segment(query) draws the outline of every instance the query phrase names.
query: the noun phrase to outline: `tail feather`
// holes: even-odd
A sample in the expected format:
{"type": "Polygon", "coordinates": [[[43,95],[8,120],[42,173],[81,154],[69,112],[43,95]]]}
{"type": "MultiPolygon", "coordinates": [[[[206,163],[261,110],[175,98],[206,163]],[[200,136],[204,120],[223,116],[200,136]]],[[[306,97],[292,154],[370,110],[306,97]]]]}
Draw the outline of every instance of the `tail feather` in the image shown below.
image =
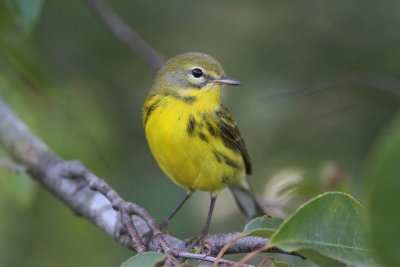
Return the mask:
{"type": "Polygon", "coordinates": [[[239,208],[244,216],[248,219],[250,219],[261,216],[266,215],[268,215],[266,209],[265,205],[262,200],[257,197],[251,190],[243,187],[233,185],[229,187],[239,208]]]}

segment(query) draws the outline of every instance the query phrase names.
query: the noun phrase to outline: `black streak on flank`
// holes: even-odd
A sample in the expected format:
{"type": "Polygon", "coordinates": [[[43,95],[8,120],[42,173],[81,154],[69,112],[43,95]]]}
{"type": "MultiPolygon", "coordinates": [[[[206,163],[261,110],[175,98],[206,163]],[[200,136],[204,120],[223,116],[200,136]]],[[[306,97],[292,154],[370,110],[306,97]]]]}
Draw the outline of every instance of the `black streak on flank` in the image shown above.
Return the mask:
{"type": "Polygon", "coordinates": [[[222,182],[225,184],[230,184],[231,182],[231,177],[229,175],[225,174],[222,176],[222,182]]]}
{"type": "Polygon", "coordinates": [[[207,137],[204,133],[200,132],[197,132],[197,134],[202,141],[207,142],[208,142],[208,138],[207,137]]]}
{"type": "Polygon", "coordinates": [[[206,121],[206,123],[207,129],[210,134],[211,135],[215,137],[216,135],[217,137],[217,133],[216,130],[212,125],[210,122],[206,121]]]}
{"type": "Polygon", "coordinates": [[[161,101],[161,99],[158,99],[156,100],[151,104],[147,107],[145,109],[145,115],[146,113],[145,117],[144,122],[146,124],[148,119],[152,113],[159,105],[161,101]]]}
{"type": "Polygon", "coordinates": [[[240,167],[238,163],[230,158],[224,154],[220,152],[217,153],[222,157],[222,158],[225,164],[231,167],[236,169],[240,169],[240,167]]]}
{"type": "Polygon", "coordinates": [[[189,135],[192,136],[195,130],[196,126],[196,122],[195,118],[191,115],[190,116],[187,124],[187,128],[186,129],[189,135]]]}
{"type": "Polygon", "coordinates": [[[182,97],[182,99],[185,103],[190,104],[191,104],[197,100],[197,98],[193,96],[184,96],[186,97],[182,97]]]}
{"type": "Polygon", "coordinates": [[[214,151],[213,152],[215,157],[218,163],[221,163],[222,161],[221,157],[218,152],[214,151]]]}

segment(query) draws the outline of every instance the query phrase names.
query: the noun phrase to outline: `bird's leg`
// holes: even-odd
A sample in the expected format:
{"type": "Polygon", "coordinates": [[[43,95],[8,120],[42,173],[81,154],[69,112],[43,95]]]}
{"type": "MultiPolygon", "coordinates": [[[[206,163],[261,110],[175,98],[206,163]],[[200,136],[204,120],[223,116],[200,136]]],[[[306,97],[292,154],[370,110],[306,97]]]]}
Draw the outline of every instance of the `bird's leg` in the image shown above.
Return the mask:
{"type": "Polygon", "coordinates": [[[211,199],[209,209],[207,218],[206,223],[202,231],[201,231],[200,235],[205,236],[208,234],[209,228],[210,225],[213,212],[217,196],[211,195],[211,199]]]}
{"type": "Polygon", "coordinates": [[[185,196],[180,201],[178,204],[167,217],[163,220],[159,226],[159,228],[163,230],[167,228],[168,225],[171,220],[179,210],[189,198],[192,194],[194,192],[190,191],[187,191],[185,196]]]}
{"type": "Polygon", "coordinates": [[[208,234],[212,216],[214,208],[216,201],[217,196],[211,193],[211,200],[210,204],[207,218],[206,223],[200,234],[188,241],[186,244],[187,247],[193,247],[199,244],[208,234]]]}

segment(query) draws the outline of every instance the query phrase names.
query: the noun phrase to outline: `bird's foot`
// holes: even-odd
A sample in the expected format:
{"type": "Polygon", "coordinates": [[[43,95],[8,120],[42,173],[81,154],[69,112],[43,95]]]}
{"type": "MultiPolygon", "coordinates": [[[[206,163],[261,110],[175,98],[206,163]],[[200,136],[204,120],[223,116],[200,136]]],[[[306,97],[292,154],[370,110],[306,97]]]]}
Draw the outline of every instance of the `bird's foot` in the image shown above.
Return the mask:
{"type": "Polygon", "coordinates": [[[195,247],[200,247],[200,248],[204,247],[205,244],[204,243],[205,238],[208,236],[208,233],[201,232],[200,234],[192,238],[187,241],[186,240],[185,246],[187,249],[191,249],[195,247]]]}
{"type": "MultiPolygon", "coordinates": [[[[158,225],[158,229],[164,234],[171,234],[171,233],[168,228],[168,222],[164,221],[159,224],[158,225]]],[[[148,246],[149,241],[153,239],[154,235],[155,234],[151,231],[149,231],[143,235],[143,239],[147,241],[145,242],[148,246]]]]}
{"type": "Polygon", "coordinates": [[[166,234],[170,234],[171,233],[169,229],[168,228],[168,222],[166,221],[161,222],[158,226],[158,227],[162,232],[166,234]]]}

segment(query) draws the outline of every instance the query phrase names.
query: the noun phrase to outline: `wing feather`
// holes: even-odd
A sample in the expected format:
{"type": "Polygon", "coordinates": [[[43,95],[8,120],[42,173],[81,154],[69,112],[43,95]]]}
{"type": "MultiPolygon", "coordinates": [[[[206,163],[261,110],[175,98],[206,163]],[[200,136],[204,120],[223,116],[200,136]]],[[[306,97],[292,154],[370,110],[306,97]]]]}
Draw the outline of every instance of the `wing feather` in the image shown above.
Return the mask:
{"type": "Polygon", "coordinates": [[[222,105],[221,104],[221,108],[215,113],[218,117],[218,125],[220,129],[222,138],[225,146],[233,150],[239,151],[242,156],[244,161],[247,175],[252,173],[252,169],[250,157],[247,151],[244,140],[240,133],[239,129],[237,125],[233,119],[229,110],[226,106],[222,105]]]}

